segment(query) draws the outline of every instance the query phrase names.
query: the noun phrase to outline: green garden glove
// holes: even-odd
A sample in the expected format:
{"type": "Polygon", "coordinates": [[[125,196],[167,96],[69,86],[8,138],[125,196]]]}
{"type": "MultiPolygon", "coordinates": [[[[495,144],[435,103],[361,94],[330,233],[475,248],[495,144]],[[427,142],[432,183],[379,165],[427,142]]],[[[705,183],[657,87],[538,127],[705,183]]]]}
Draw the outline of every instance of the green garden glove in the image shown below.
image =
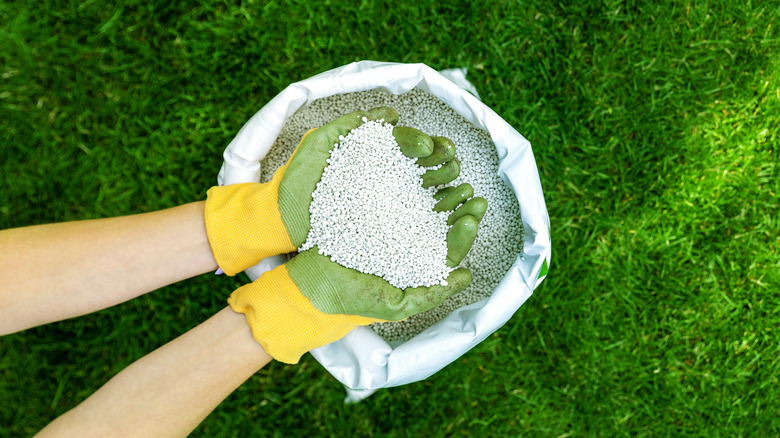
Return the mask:
{"type": "Polygon", "coordinates": [[[257,280],[236,290],[228,301],[234,311],[245,314],[254,337],[267,353],[279,361],[292,364],[297,363],[302,355],[312,349],[326,345],[339,339],[358,326],[400,319],[435,308],[448,297],[465,289],[471,281],[471,272],[463,268],[456,269],[448,276],[446,285],[401,289],[394,287],[382,278],[344,267],[319,254],[316,247],[300,253],[287,263],[265,273],[257,280]]]}

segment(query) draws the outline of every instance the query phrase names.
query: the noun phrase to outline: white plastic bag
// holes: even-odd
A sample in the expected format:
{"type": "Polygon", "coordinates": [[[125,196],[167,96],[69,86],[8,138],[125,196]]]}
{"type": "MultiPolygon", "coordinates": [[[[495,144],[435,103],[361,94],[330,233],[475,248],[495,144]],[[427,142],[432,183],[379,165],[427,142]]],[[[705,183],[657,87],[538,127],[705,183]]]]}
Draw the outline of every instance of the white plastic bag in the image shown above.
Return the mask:
{"type": "MultiPolygon", "coordinates": [[[[425,379],[464,354],[504,324],[525,301],[546,276],[551,254],[550,226],[534,156],[527,140],[493,111],[479,100],[475,89],[465,78],[465,68],[438,72],[423,64],[407,64],[361,61],[322,73],[289,86],[257,112],[242,128],[224,152],[224,162],[218,178],[220,184],[260,181],[260,163],[274,143],[286,120],[300,108],[317,99],[336,94],[381,89],[397,95],[416,87],[435,95],[472,123],[488,131],[496,147],[499,159],[499,175],[517,195],[524,229],[524,247],[515,262],[489,298],[459,309],[405,343],[393,347],[367,327],[359,327],[340,340],[312,351],[312,355],[335,377],[347,387],[347,401],[357,401],[368,396],[379,388],[397,386],[425,379]]],[[[285,256],[275,256],[246,271],[252,280],[286,260],[285,256]]]]}

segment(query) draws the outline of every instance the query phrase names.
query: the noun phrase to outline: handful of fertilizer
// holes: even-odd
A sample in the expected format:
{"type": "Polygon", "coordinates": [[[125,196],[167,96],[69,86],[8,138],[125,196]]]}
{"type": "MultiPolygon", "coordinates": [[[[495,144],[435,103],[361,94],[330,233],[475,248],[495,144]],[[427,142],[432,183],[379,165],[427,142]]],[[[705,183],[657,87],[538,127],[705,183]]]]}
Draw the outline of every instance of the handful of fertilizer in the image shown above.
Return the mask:
{"type": "Polygon", "coordinates": [[[427,287],[437,284],[446,285],[446,278],[467,254],[475,239],[478,223],[485,214],[488,202],[483,198],[468,199],[474,192],[467,183],[437,191],[437,187],[452,182],[460,173],[460,163],[455,157],[455,146],[445,137],[430,137],[413,128],[394,126],[381,120],[373,121],[363,119],[364,123],[340,138],[330,151],[330,157],[314,192],[309,210],[311,226],[307,239],[298,251],[317,247],[319,252],[345,267],[381,277],[397,288],[427,287]]]}

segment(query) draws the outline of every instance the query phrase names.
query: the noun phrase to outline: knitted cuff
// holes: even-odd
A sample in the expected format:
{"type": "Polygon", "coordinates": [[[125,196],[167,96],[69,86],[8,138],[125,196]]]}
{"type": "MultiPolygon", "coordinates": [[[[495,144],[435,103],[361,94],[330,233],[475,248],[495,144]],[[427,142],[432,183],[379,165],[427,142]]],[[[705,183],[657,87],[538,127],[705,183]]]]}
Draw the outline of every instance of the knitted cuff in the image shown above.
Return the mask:
{"type": "Polygon", "coordinates": [[[278,185],[285,168],[280,168],[270,182],[264,184],[254,183],[245,183],[211,188],[207,193],[204,217],[208,239],[215,259],[220,268],[228,275],[233,275],[255,265],[268,256],[289,253],[296,249],[292,243],[279,212],[277,199],[278,185]]]}
{"type": "Polygon", "coordinates": [[[276,360],[290,364],[298,363],[302,355],[312,349],[326,345],[339,339],[359,325],[368,325],[378,320],[359,316],[325,314],[314,308],[310,301],[301,294],[290,277],[285,266],[283,265],[265,273],[257,280],[236,290],[227,301],[234,311],[245,314],[255,340],[276,360]]]}

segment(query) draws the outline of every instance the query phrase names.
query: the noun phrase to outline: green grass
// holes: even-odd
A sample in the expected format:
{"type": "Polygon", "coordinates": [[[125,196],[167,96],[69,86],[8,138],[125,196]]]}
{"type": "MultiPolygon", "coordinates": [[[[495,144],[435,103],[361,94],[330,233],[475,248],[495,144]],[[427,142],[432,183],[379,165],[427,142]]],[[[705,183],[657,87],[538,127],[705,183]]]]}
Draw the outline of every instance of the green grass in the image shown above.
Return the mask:
{"type": "MultiPolygon", "coordinates": [[[[438,69],[465,65],[484,100],[532,142],[552,223],[553,255],[548,280],[505,326],[473,350],[425,382],[381,391],[359,405],[342,405],[343,389],[309,355],[296,367],[272,362],[233,394],[195,431],[194,436],[780,436],[780,277],[779,168],[776,148],[780,118],[780,6],[776,1],[641,2],[637,1],[523,2],[395,2],[389,7],[371,2],[300,1],[218,2],[122,1],[112,8],[99,2],[0,2],[0,228],[144,212],[203,199],[221,163],[221,152],[246,119],[289,83],[358,59],[427,63],[438,69]]],[[[75,405],[128,364],[194,326],[224,306],[227,294],[245,280],[205,275],[95,314],[0,338],[0,436],[27,436],[75,405]]]]}

